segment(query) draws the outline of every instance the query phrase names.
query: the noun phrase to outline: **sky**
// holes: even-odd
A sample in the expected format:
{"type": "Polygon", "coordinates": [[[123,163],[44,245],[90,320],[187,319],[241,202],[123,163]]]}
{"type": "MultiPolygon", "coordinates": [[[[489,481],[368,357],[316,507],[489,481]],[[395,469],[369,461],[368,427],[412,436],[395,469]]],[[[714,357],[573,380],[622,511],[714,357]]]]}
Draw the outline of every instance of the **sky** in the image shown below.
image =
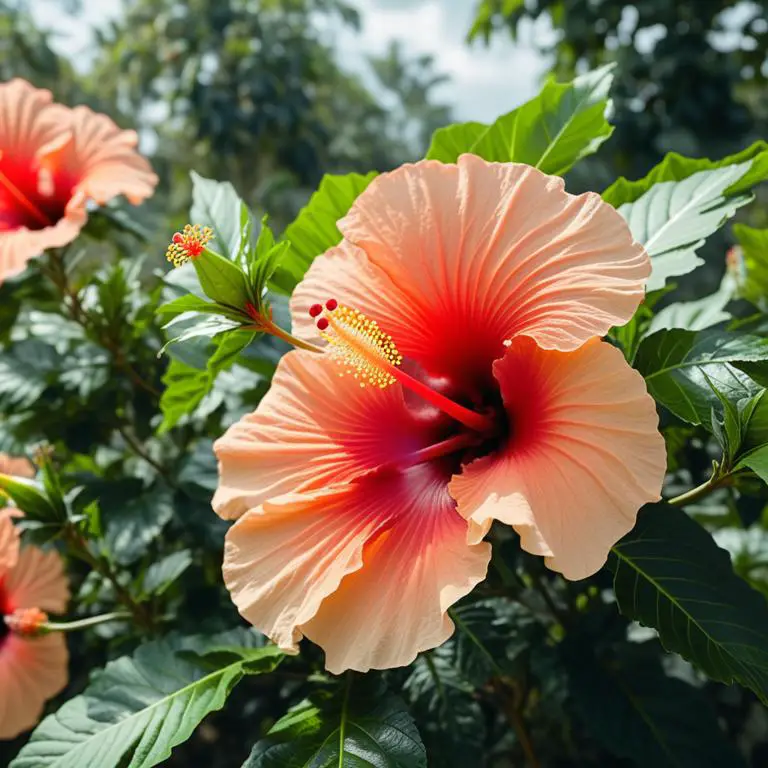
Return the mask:
{"type": "MultiPolygon", "coordinates": [[[[345,68],[359,73],[371,87],[374,81],[367,64],[367,55],[385,52],[392,40],[400,40],[407,55],[431,54],[435,60],[435,72],[449,75],[450,81],[435,91],[435,97],[453,106],[456,119],[489,121],[510,110],[536,93],[547,68],[545,59],[538,54],[532,41],[551,33],[544,24],[527,28],[515,43],[505,34],[498,34],[488,48],[481,40],[468,46],[465,37],[472,21],[477,0],[349,0],[361,13],[362,29],[359,35],[348,29],[331,28],[327,33],[336,46],[339,60],[345,68]]],[[[31,0],[32,12],[38,23],[44,26],[52,16],[57,19],[55,45],[62,53],[82,55],[86,62],[89,37],[88,27],[82,24],[96,25],[119,13],[121,0],[82,0],[83,15],[62,20],[59,14],[52,15],[53,7],[61,7],[53,0],[31,0]]]]}

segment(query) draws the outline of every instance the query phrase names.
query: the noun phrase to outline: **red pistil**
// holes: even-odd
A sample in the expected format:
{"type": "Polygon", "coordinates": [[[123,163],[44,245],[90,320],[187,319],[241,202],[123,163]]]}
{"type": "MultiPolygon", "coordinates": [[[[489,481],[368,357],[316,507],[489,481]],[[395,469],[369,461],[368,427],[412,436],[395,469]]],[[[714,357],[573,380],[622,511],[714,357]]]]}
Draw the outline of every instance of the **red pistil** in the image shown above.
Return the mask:
{"type": "Polygon", "coordinates": [[[0,186],[3,186],[16,200],[30,214],[45,227],[49,227],[53,225],[49,218],[25,195],[13,183],[7,176],[0,171],[0,186]]]}
{"type": "Polygon", "coordinates": [[[187,224],[181,232],[177,232],[172,236],[171,243],[166,252],[167,259],[177,268],[188,261],[199,257],[213,237],[213,230],[209,227],[187,224]]]}
{"type": "MultiPolygon", "coordinates": [[[[462,406],[406,373],[398,367],[402,359],[390,336],[383,332],[376,323],[355,310],[340,305],[333,297],[325,303],[325,310],[316,321],[316,326],[329,344],[326,349],[343,365],[347,366],[350,373],[360,380],[361,386],[369,384],[383,389],[396,381],[431,404],[466,426],[483,434],[491,434],[497,431],[497,426],[493,419],[462,406]]],[[[313,312],[317,305],[311,305],[310,316],[317,317],[313,312]]]]}

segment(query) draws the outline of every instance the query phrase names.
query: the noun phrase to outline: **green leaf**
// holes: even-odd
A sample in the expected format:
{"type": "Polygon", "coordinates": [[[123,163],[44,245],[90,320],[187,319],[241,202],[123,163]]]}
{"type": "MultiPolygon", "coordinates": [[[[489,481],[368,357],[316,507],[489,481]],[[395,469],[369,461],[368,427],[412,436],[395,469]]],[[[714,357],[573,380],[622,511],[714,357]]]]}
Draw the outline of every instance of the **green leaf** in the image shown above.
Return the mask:
{"type": "Polygon", "coordinates": [[[652,273],[647,285],[648,292],[662,288],[668,278],[687,274],[704,262],[695,254],[706,239],[740,208],[753,198],[748,192],[730,196],[726,191],[742,179],[750,171],[751,163],[743,163],[718,169],[699,172],[681,181],[657,183],[636,201],[622,205],[618,210],[626,220],[635,240],[644,245],[652,260],[652,273]]]}
{"type": "MultiPolygon", "coordinates": [[[[208,317],[200,319],[190,314],[183,314],[176,317],[165,325],[165,329],[174,326],[179,323],[186,323],[191,320],[195,321],[188,324],[182,333],[168,340],[161,350],[158,356],[164,352],[170,345],[182,343],[197,338],[207,338],[212,339],[230,331],[236,331],[242,327],[242,323],[237,320],[233,320],[223,317],[208,317]]],[[[224,338],[228,338],[231,334],[227,333],[224,338]]],[[[251,333],[246,331],[243,333],[251,333]]]]}
{"type": "Polygon", "coordinates": [[[49,378],[57,368],[58,356],[54,348],[36,339],[30,339],[16,343],[0,355],[0,409],[14,410],[28,407],[39,399],[48,386],[49,378]]]}
{"type": "Polygon", "coordinates": [[[244,310],[246,303],[252,301],[253,297],[250,292],[247,277],[240,266],[226,258],[206,248],[201,255],[192,262],[204,293],[212,300],[235,310],[244,310]]]}
{"type": "Polygon", "coordinates": [[[731,187],[726,189],[726,194],[730,196],[745,192],[768,178],[768,142],[760,140],[741,152],[715,161],[704,158],[688,158],[675,153],[670,153],[643,178],[635,181],[620,178],[602,193],[602,198],[615,207],[635,201],[647,192],[652,186],[661,182],[674,181],[681,181],[701,171],[709,171],[752,161],[749,172],[735,182],[731,187]]]}
{"type": "Polygon", "coordinates": [[[59,710],[41,723],[11,765],[15,768],[149,768],[169,758],[174,747],[186,741],[206,715],[222,708],[232,689],[245,674],[258,674],[272,671],[282,659],[282,654],[273,646],[250,651],[248,658],[236,659],[217,670],[211,671],[182,654],[189,641],[174,636],[141,646],[134,654],[109,663],[81,695],[65,703],[59,710]]]}
{"type": "Polygon", "coordinates": [[[744,454],[734,468],[736,470],[747,468],[751,470],[766,483],[768,483],[768,445],[763,445],[744,454]]]}
{"type": "Polygon", "coordinates": [[[665,648],[678,653],[699,668],[711,678],[726,683],[736,681],[754,691],[764,703],[768,703],[768,606],[762,596],[733,573],[729,554],[717,546],[708,532],[682,511],[668,505],[659,504],[645,507],[641,512],[635,529],[614,546],[609,564],[614,573],[614,589],[620,611],[629,618],[656,629],[665,648]]]}
{"type": "Polygon", "coordinates": [[[14,503],[26,516],[32,520],[48,523],[57,522],[63,523],[67,520],[65,510],[50,501],[40,485],[32,480],[0,474],[0,491],[12,499],[14,503]]]}
{"type": "Polygon", "coordinates": [[[469,152],[489,129],[489,125],[478,122],[464,122],[442,127],[436,130],[432,136],[431,143],[426,155],[426,159],[433,159],[445,163],[455,163],[461,154],[469,152]]]}
{"type": "Polygon", "coordinates": [[[340,242],[342,237],[336,225],[337,221],[345,216],[354,201],[367,187],[377,174],[372,172],[364,176],[354,173],[343,175],[325,175],[316,191],[294,221],[284,230],[283,239],[290,242],[290,248],[282,261],[273,281],[284,293],[290,293],[303,276],[315,258],[340,242]]]}
{"type": "Polygon", "coordinates": [[[607,65],[575,78],[572,82],[561,84],[551,81],[546,84],[540,94],[513,111],[499,118],[482,132],[478,123],[458,124],[435,131],[427,157],[446,162],[455,162],[461,153],[468,152],[493,162],[517,162],[529,164],[549,174],[563,175],[580,159],[595,152],[614,130],[604,117],[610,106],[608,95],[612,83],[614,65],[607,65]]]}
{"type": "Polygon", "coordinates": [[[188,550],[182,550],[170,554],[150,565],[143,577],[141,589],[145,595],[161,595],[183,574],[192,563],[192,553],[188,550]]]}
{"type": "Polygon", "coordinates": [[[740,252],[737,248],[733,257],[738,261],[733,266],[738,284],[738,292],[741,297],[764,309],[768,300],[768,229],[757,229],[738,223],[733,225],[733,232],[739,244],[740,252]]]}
{"type": "Polygon", "coordinates": [[[664,674],[656,656],[643,647],[628,645],[618,647],[610,659],[597,657],[593,650],[584,643],[574,643],[568,638],[563,653],[569,677],[571,700],[582,721],[597,741],[614,754],[629,760],[635,765],[650,768],[737,768],[745,764],[721,729],[712,706],[702,692],[680,680],[668,677],[664,674]]]}
{"type": "Polygon", "coordinates": [[[190,174],[193,184],[193,200],[190,216],[193,223],[211,227],[214,232],[215,241],[226,258],[232,262],[236,259],[240,249],[241,229],[240,217],[242,201],[230,182],[219,182],[205,178],[193,171],[190,174]]]}
{"type": "Polygon", "coordinates": [[[160,315],[166,316],[170,319],[185,313],[191,312],[207,314],[218,314],[222,311],[219,306],[213,302],[207,301],[193,294],[186,294],[159,306],[156,311],[160,315]]]}
{"type": "Polygon", "coordinates": [[[645,378],[648,389],[653,398],[681,419],[693,424],[708,423],[712,406],[717,406],[720,400],[713,391],[712,384],[726,398],[732,402],[754,395],[756,388],[747,375],[728,364],[743,361],[759,361],[768,359],[768,339],[719,331],[696,332],[681,330],[659,331],[644,339],[640,345],[634,363],[636,368],[645,378]]]}
{"type": "Polygon", "coordinates": [[[99,499],[102,523],[104,527],[104,540],[109,551],[119,564],[130,564],[143,555],[173,516],[172,495],[168,489],[156,486],[145,489],[139,480],[129,479],[121,482],[104,483],[99,499]]]}
{"type": "Polygon", "coordinates": [[[426,752],[413,722],[402,701],[386,691],[380,683],[372,680],[348,677],[342,691],[331,699],[318,697],[303,702],[278,721],[265,738],[257,743],[243,768],[338,768],[368,768],[375,765],[384,768],[427,768],[426,752]]]}
{"type": "Polygon", "coordinates": [[[660,330],[679,328],[692,331],[703,330],[731,319],[731,314],[724,309],[734,297],[736,286],[730,276],[726,275],[718,290],[714,293],[697,300],[677,303],[666,306],[652,318],[647,331],[648,335],[660,330]]]}
{"type": "Polygon", "coordinates": [[[232,367],[242,352],[252,342],[256,335],[253,331],[235,330],[213,339],[213,352],[208,359],[204,370],[186,364],[176,359],[172,360],[162,379],[165,388],[160,398],[160,409],[163,415],[163,420],[157,431],[162,434],[173,428],[186,415],[192,413],[212,389],[219,374],[232,367]]]}

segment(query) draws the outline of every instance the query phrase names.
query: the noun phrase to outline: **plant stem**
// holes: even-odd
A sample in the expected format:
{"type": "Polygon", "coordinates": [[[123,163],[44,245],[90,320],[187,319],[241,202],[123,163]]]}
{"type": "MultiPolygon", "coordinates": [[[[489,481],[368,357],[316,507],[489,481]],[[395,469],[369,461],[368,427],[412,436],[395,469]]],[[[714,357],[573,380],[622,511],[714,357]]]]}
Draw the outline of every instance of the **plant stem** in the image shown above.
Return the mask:
{"type": "Polygon", "coordinates": [[[137,439],[122,425],[118,425],[116,429],[128,446],[142,459],[155,469],[161,477],[163,477],[172,487],[174,485],[165,468],[152,458],[137,439]]]}
{"type": "Polygon", "coordinates": [[[681,507],[694,503],[705,497],[710,493],[719,488],[728,485],[730,481],[728,475],[717,477],[713,475],[707,481],[696,487],[684,493],[666,500],[668,504],[681,507]]]}
{"type": "Polygon", "coordinates": [[[529,574],[533,585],[542,598],[553,617],[560,624],[565,627],[569,624],[569,616],[556,604],[543,580],[536,574],[529,574]]]}
{"type": "Polygon", "coordinates": [[[125,357],[123,351],[117,343],[94,327],[82,305],[77,290],[70,284],[64,263],[64,252],[56,249],[49,251],[49,266],[43,270],[58,289],[62,295],[63,303],[71,319],[78,324],[85,330],[92,333],[99,342],[112,356],[116,366],[124,372],[134,384],[156,397],[160,398],[160,392],[148,382],[142,378],[125,357]]]}
{"type": "Polygon", "coordinates": [[[144,630],[151,632],[153,628],[153,620],[145,606],[135,600],[119,581],[110,564],[103,560],[94,556],[88,548],[86,543],[74,528],[69,528],[65,537],[74,555],[88,564],[95,571],[109,582],[114,589],[117,600],[126,607],[135,624],[144,630]]]}
{"type": "Polygon", "coordinates": [[[539,760],[522,713],[523,697],[517,684],[496,679],[492,683],[494,689],[501,701],[503,710],[508,722],[515,732],[525,757],[527,765],[531,768],[542,768],[539,760]]]}
{"type": "Polygon", "coordinates": [[[114,612],[72,621],[68,622],[47,622],[43,628],[49,631],[64,632],[76,631],[112,621],[131,619],[132,614],[126,611],[117,611],[114,612]]]}

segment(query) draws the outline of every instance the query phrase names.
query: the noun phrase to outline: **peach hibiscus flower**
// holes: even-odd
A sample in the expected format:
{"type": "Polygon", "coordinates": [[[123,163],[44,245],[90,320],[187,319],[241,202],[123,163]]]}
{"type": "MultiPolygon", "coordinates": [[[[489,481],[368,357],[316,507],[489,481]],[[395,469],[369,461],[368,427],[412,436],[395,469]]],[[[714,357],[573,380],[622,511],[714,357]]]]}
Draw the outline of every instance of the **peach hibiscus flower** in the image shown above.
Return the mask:
{"type": "MultiPolygon", "coordinates": [[[[34,547],[20,547],[18,532],[13,524],[11,510],[0,510],[0,739],[11,739],[35,725],[41,715],[45,701],[60,692],[67,683],[68,652],[63,634],[37,635],[39,624],[48,618],[43,611],[64,612],[69,596],[67,582],[59,556],[54,552],[45,553],[34,547]]],[[[23,475],[29,475],[29,463],[21,459],[12,459],[0,454],[0,471],[7,474],[14,470],[23,475]]]]}
{"type": "Polygon", "coordinates": [[[338,225],[345,239],[316,260],[291,300],[295,333],[323,353],[295,350],[281,360],[271,388],[256,411],[231,427],[215,445],[221,476],[213,506],[221,517],[238,520],[227,534],[223,574],[240,614],[290,653],[304,635],[325,649],[328,670],[385,668],[409,664],[419,652],[439,645],[454,631],[446,610],[485,577],[491,547],[482,541],[495,519],[519,532],[522,547],[571,580],[587,577],[604,565],[611,546],[633,527],[639,507],[659,497],[666,464],[655,406],[640,375],[628,366],[620,351],[599,339],[613,326],[627,322],[643,297],[651,262],[618,213],[594,194],[567,195],[562,180],[523,165],[490,163],[465,154],[452,166],[426,160],[377,177],[338,225]]]}
{"type": "Polygon", "coordinates": [[[87,220],[87,204],[89,200],[102,204],[123,193],[132,204],[138,204],[151,195],[157,183],[157,178],[146,160],[136,152],[137,136],[135,132],[120,130],[108,116],[95,113],[83,105],[72,109],[52,103],[51,92],[35,88],[24,80],[15,79],[0,85],[0,284],[6,278],[22,271],[29,260],[48,248],[63,246],[73,241],[87,220]]]}

